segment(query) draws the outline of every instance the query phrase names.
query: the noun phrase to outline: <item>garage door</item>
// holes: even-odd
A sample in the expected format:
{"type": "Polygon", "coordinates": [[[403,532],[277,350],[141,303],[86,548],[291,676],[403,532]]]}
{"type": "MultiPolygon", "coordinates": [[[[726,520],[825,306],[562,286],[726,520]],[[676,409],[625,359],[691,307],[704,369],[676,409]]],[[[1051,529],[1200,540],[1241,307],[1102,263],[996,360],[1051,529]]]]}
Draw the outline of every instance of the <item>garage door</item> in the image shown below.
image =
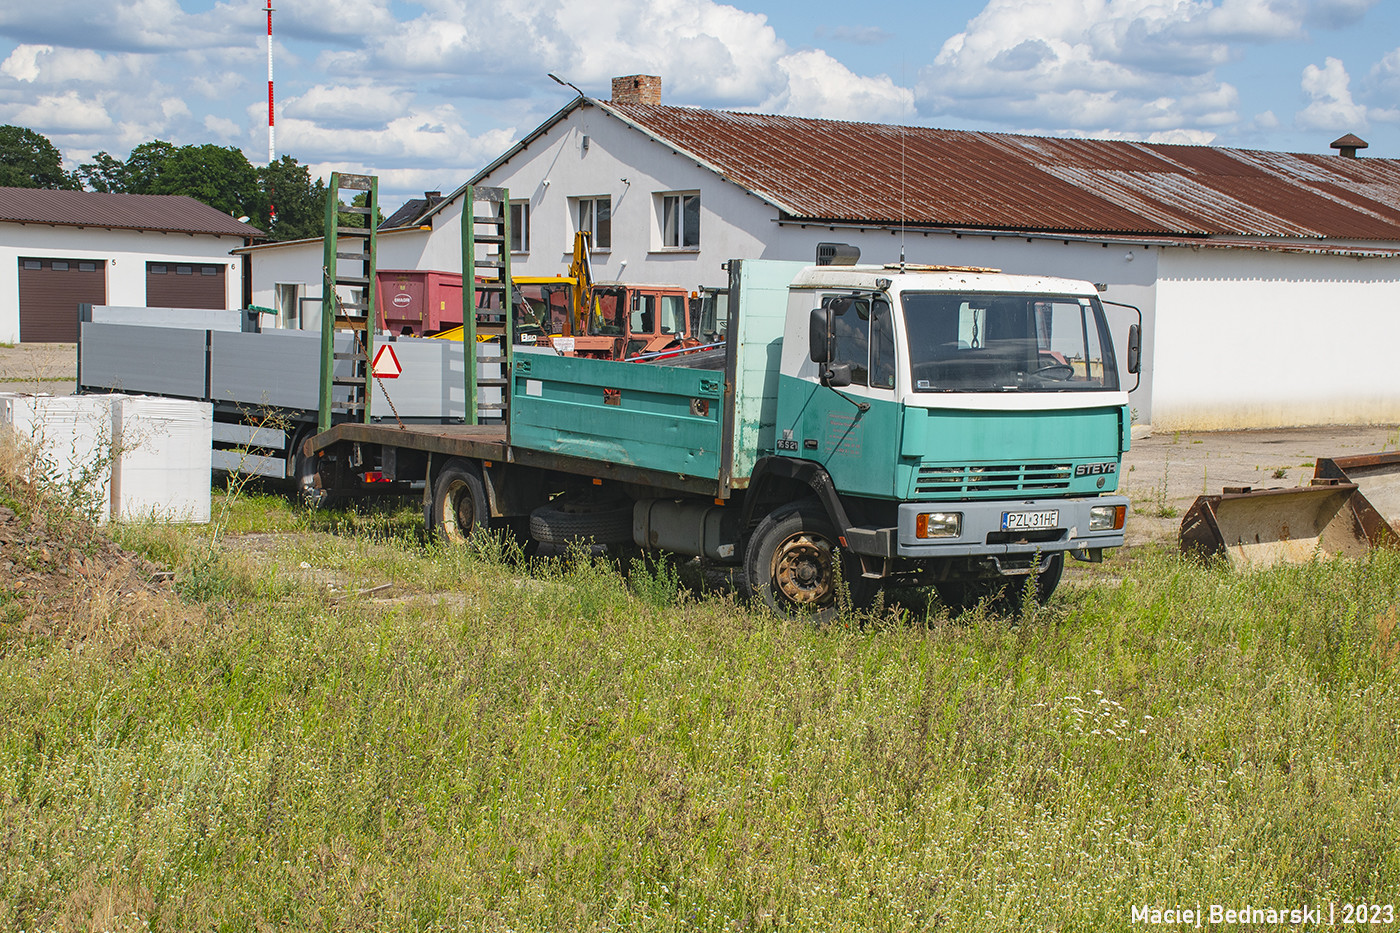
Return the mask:
{"type": "Polygon", "coordinates": [[[19,271],[20,341],[25,342],[77,342],[77,310],[79,303],[106,304],[106,261],[98,259],[86,260],[22,257],[18,259],[19,271]]]}
{"type": "Polygon", "coordinates": [[[225,266],[221,263],[210,264],[190,263],[165,263],[147,262],[147,307],[218,309],[226,309],[225,266]]]}

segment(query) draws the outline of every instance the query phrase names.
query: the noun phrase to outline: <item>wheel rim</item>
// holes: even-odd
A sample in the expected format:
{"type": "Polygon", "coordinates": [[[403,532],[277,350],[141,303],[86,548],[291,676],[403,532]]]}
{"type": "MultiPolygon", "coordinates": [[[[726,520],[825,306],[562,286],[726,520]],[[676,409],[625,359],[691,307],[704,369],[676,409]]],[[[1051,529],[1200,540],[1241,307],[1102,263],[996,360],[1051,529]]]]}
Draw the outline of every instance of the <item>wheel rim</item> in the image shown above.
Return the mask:
{"type": "Polygon", "coordinates": [[[804,531],[785,538],[775,550],[772,571],[772,577],[778,593],[791,603],[801,606],[819,606],[831,601],[834,596],[834,576],[831,544],[822,537],[804,531]]]}
{"type": "Polygon", "coordinates": [[[476,518],[472,496],[466,482],[458,480],[450,484],[445,494],[442,506],[441,523],[444,532],[450,540],[464,541],[475,524],[476,518]]]}

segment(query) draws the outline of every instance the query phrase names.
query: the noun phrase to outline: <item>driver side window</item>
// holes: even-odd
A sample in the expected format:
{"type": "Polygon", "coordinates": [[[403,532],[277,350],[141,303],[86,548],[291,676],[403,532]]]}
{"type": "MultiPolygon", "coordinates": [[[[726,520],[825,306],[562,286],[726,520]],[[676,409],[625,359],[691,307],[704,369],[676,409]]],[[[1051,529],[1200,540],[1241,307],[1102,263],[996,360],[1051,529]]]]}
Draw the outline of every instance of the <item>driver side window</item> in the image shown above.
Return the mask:
{"type": "Polygon", "coordinates": [[[821,304],[832,312],[830,361],[836,364],[850,364],[851,384],[882,388],[893,388],[895,379],[894,328],[891,306],[885,297],[825,296],[821,304]]]}

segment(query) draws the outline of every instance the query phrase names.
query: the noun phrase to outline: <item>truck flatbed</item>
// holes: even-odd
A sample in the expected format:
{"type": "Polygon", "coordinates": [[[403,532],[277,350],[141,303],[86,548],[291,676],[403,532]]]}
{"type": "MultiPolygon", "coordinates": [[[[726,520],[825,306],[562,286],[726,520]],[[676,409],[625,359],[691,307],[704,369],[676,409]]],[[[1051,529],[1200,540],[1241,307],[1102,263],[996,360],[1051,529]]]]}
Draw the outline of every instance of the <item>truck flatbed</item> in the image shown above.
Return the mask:
{"type": "Polygon", "coordinates": [[[375,444],[383,448],[419,451],[443,458],[456,457],[515,465],[647,486],[661,490],[713,496],[722,495],[717,478],[668,472],[617,461],[607,461],[515,446],[508,443],[504,425],[469,425],[365,423],[348,422],[336,425],[308,439],[305,446],[306,453],[312,456],[343,443],[375,444]]]}

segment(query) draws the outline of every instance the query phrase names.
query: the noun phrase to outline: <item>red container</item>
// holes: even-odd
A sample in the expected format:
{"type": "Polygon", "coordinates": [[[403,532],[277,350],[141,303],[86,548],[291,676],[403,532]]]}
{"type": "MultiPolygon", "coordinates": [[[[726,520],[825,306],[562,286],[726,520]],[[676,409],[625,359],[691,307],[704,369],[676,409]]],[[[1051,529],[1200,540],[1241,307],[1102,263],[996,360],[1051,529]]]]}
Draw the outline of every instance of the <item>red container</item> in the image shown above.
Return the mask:
{"type": "Polygon", "coordinates": [[[460,273],[429,270],[380,270],[376,274],[376,304],[380,329],[398,335],[424,336],[462,325],[462,277],[460,273]]]}

